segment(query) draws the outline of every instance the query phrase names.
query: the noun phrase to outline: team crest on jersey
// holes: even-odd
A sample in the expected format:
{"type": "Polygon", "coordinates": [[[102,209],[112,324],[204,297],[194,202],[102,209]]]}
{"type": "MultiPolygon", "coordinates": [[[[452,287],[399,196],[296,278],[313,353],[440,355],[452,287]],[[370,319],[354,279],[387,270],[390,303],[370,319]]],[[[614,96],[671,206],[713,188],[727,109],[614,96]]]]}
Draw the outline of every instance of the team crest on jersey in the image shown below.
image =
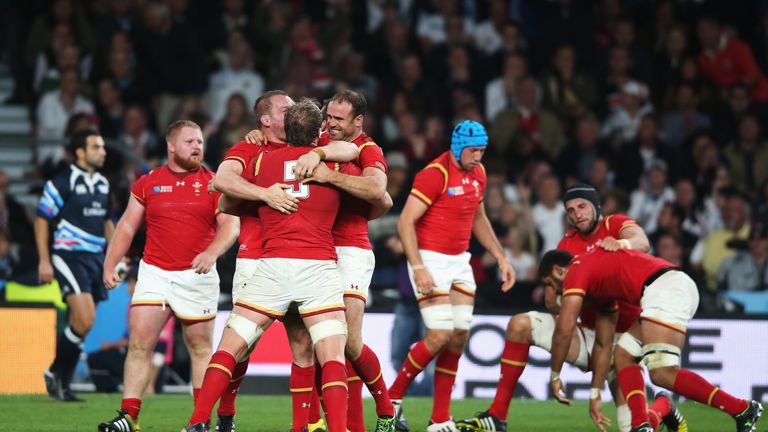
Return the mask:
{"type": "Polygon", "coordinates": [[[153,189],[153,193],[167,193],[172,192],[173,188],[173,186],[154,186],[153,189]]]}
{"type": "Polygon", "coordinates": [[[447,192],[449,196],[457,196],[464,195],[465,192],[463,186],[455,186],[457,187],[452,187],[448,188],[447,192]]]}
{"type": "Polygon", "coordinates": [[[200,188],[204,185],[198,181],[197,181],[191,186],[195,189],[194,190],[195,195],[200,195],[200,188]]]}

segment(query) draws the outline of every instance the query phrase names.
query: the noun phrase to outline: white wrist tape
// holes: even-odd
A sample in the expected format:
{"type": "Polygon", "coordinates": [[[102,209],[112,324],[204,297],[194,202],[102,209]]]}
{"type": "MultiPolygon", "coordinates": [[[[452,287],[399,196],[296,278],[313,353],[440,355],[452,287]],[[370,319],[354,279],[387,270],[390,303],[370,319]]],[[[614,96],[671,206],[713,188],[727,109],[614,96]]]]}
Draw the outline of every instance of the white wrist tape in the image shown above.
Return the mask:
{"type": "Polygon", "coordinates": [[[601,390],[597,388],[592,387],[591,389],[590,387],[589,398],[592,399],[599,399],[601,398],[600,394],[601,390]]]}

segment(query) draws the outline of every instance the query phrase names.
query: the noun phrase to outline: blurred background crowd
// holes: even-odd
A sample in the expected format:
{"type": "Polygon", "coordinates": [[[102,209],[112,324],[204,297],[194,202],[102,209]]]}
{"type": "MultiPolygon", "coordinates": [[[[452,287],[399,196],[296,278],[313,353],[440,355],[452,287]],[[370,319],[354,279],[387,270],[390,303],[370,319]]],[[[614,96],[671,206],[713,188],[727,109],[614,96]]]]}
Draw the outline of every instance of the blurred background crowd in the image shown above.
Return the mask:
{"type": "MultiPolygon", "coordinates": [[[[206,163],[214,170],[225,152],[255,126],[250,107],[263,90],[282,88],[295,98],[310,96],[321,100],[346,87],[364,94],[370,104],[363,128],[384,149],[389,165],[389,192],[396,204],[387,216],[370,224],[377,260],[372,306],[391,310],[394,301],[407,302],[411,292],[395,227],[415,173],[448,147],[452,125],[465,118],[485,123],[491,141],[484,160],[489,179],[484,204],[521,282],[510,295],[500,295],[494,263],[477,244],[472,244],[473,265],[479,285],[478,310],[510,310],[540,306],[543,298],[533,279],[539,256],[556,245],[568,228],[561,199],[564,189],[580,180],[594,185],[602,196],[602,214],[628,213],[648,232],[653,253],[679,265],[699,283],[705,311],[741,311],[723,293],[764,291],[768,282],[768,78],[768,1],[633,0],[50,0],[0,1],[0,72],[10,84],[0,116],[0,141],[22,152],[18,142],[28,146],[32,164],[25,170],[7,158],[0,170],[0,277],[35,284],[37,264],[28,204],[34,204],[41,182],[62,167],[63,152],[55,151],[69,134],[86,127],[97,127],[107,140],[109,155],[105,171],[112,184],[116,216],[124,209],[130,185],[140,175],[164,162],[164,128],[175,119],[192,119],[202,126],[206,137],[206,163]],[[10,106],[25,113],[19,120],[1,121],[10,106]],[[15,122],[29,124],[28,132],[17,133],[15,122]]],[[[233,253],[219,263],[223,290],[228,291],[234,262],[233,253]]]]}

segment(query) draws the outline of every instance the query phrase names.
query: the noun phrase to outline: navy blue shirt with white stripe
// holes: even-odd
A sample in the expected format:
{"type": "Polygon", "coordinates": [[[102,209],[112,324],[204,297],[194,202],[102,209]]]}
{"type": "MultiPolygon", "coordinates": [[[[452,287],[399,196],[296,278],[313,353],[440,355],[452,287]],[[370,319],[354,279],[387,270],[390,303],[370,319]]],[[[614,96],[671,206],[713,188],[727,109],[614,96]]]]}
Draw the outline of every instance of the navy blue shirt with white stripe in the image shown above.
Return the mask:
{"type": "Polygon", "coordinates": [[[57,223],[54,235],[53,250],[79,252],[102,253],[106,247],[105,234],[105,220],[111,217],[110,211],[109,184],[106,178],[97,172],[89,173],[72,164],[69,170],[64,171],[45,183],[43,194],[37,209],[37,214],[51,222],[57,223]]]}

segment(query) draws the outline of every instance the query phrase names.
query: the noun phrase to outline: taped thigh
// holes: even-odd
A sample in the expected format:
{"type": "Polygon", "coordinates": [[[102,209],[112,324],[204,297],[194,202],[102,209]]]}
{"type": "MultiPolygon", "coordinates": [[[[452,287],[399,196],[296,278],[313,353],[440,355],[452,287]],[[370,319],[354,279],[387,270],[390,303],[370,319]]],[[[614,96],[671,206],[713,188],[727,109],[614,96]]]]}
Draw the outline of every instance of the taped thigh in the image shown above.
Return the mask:
{"type": "Polygon", "coordinates": [[[239,336],[245,340],[249,349],[254,345],[261,335],[263,331],[257,324],[246,318],[235,313],[231,313],[229,318],[227,321],[226,326],[234,330],[239,336]]]}
{"type": "Polygon", "coordinates": [[[535,346],[542,348],[549,352],[551,348],[552,337],[555,329],[555,320],[552,314],[532,311],[526,313],[530,319],[531,335],[535,346]]]}
{"type": "Polygon", "coordinates": [[[453,317],[454,328],[458,330],[469,330],[473,317],[473,305],[452,305],[452,309],[453,317]]]}
{"type": "Polygon", "coordinates": [[[641,341],[639,340],[628,332],[624,332],[620,337],[616,345],[620,347],[638,361],[640,360],[643,355],[643,347],[641,341]]]}
{"type": "Polygon", "coordinates": [[[663,343],[653,343],[642,346],[643,360],[649,371],[654,369],[673,366],[680,366],[681,349],[674,345],[663,343]]]}
{"type": "Polygon", "coordinates": [[[315,324],[308,328],[309,333],[313,344],[317,344],[321,340],[328,337],[338,335],[347,336],[348,332],[347,325],[345,321],[334,319],[329,319],[315,324]]]}
{"type": "Polygon", "coordinates": [[[454,330],[454,323],[453,308],[451,304],[441,304],[439,305],[429,306],[420,309],[425,325],[428,329],[439,330],[454,330]]]}

